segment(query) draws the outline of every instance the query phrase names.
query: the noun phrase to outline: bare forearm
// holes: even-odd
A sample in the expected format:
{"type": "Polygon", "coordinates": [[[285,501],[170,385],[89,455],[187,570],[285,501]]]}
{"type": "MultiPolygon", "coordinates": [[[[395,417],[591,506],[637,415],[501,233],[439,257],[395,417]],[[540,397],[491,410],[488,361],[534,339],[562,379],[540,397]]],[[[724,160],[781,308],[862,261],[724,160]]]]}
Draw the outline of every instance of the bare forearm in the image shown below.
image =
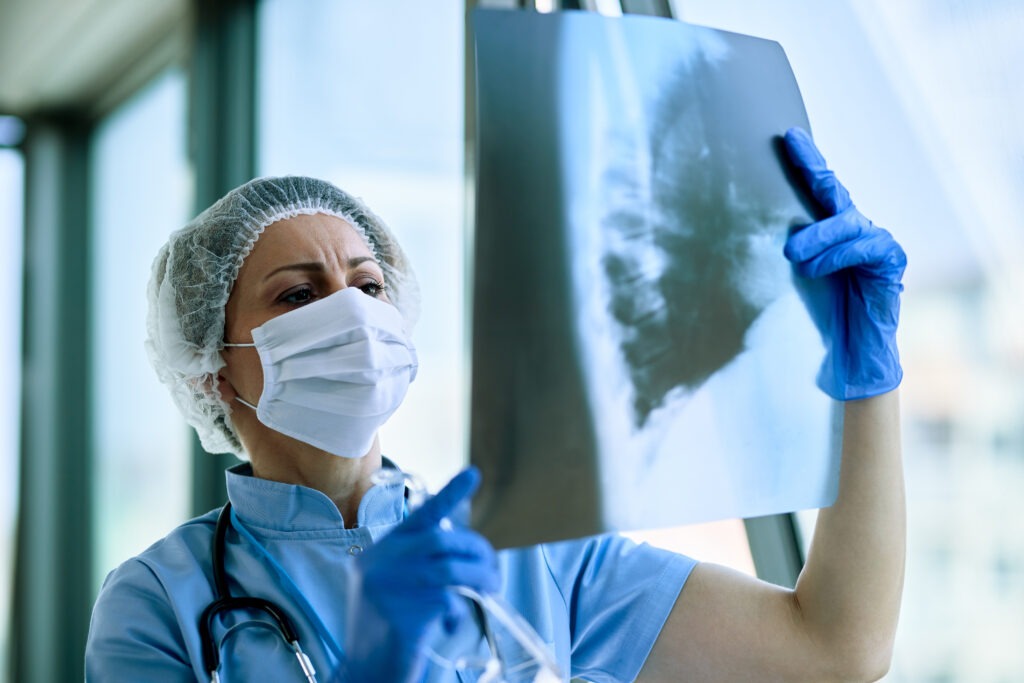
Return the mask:
{"type": "Polygon", "coordinates": [[[873,398],[848,402],[845,407],[842,462],[837,503],[820,513],[805,567],[798,580],[795,596],[808,632],[844,666],[879,670],[879,676],[888,665],[898,617],[903,583],[905,555],[905,500],[900,445],[898,390],[873,398]]]}

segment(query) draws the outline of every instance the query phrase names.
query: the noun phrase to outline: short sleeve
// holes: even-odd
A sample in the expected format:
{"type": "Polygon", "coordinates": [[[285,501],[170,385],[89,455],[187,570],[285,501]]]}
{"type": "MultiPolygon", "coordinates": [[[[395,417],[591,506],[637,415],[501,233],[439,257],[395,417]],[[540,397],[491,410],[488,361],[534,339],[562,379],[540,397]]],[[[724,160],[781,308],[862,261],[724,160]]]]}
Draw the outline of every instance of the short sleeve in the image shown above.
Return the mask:
{"type": "Polygon", "coordinates": [[[571,659],[572,675],[596,683],[623,683],[635,680],[647,658],[680,592],[696,562],[690,558],[613,535],[606,535],[588,539],[543,545],[546,561],[569,609],[572,646],[571,659]]]}
{"type": "Polygon", "coordinates": [[[131,559],[108,576],[94,605],[85,653],[86,681],[93,683],[129,681],[192,682],[196,680],[171,604],[159,580],[143,562],[131,559]]]}

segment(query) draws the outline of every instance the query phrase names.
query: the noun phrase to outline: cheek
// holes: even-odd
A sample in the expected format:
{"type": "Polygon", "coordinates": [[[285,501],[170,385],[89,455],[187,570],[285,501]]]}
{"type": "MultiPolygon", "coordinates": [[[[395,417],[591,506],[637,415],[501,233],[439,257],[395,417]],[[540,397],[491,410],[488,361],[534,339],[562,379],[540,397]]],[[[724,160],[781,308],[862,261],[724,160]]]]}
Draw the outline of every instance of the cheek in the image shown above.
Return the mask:
{"type": "Polygon", "coordinates": [[[234,396],[225,396],[228,391],[232,391],[245,400],[256,405],[262,392],[263,384],[263,375],[262,366],[256,348],[236,348],[224,355],[226,366],[221,370],[221,374],[230,386],[221,388],[222,397],[233,400],[234,396]]]}

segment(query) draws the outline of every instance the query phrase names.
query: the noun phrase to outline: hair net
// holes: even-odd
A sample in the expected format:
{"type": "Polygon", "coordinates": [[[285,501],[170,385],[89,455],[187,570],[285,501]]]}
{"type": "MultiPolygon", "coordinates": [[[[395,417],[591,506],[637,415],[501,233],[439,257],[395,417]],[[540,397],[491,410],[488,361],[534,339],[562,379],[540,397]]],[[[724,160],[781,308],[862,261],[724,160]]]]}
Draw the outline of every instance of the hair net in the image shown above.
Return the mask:
{"type": "Polygon", "coordinates": [[[346,220],[363,236],[382,268],[391,301],[399,309],[410,331],[418,312],[418,293],[415,278],[400,246],[386,225],[360,201],[327,182],[303,176],[254,179],[227,194],[181,229],[172,234],[155,259],[148,289],[147,350],[159,377],[169,387],[176,404],[197,432],[204,448],[210,452],[231,452],[243,458],[247,457],[230,420],[230,408],[221,398],[217,389],[216,374],[225,364],[219,352],[223,349],[226,302],[244,260],[267,225],[302,214],[325,214],[346,220]]]}

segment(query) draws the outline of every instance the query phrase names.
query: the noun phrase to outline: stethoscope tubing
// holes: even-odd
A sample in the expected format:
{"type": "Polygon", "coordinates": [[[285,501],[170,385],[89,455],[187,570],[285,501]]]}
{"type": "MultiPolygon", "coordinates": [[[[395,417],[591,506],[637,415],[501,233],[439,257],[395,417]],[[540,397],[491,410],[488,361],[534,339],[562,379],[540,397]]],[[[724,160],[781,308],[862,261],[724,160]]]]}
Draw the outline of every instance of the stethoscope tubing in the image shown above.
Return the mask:
{"type": "Polygon", "coordinates": [[[274,621],[281,636],[292,648],[309,683],[316,683],[315,671],[309,659],[302,650],[296,629],[284,611],[277,605],[266,599],[248,596],[232,596],[227,581],[225,565],[226,539],[227,528],[230,524],[231,505],[228,501],[219,513],[212,546],[212,569],[214,582],[215,598],[204,610],[200,618],[199,627],[204,667],[213,682],[219,681],[220,643],[213,637],[213,621],[219,615],[232,610],[245,609],[262,611],[274,621]]]}

